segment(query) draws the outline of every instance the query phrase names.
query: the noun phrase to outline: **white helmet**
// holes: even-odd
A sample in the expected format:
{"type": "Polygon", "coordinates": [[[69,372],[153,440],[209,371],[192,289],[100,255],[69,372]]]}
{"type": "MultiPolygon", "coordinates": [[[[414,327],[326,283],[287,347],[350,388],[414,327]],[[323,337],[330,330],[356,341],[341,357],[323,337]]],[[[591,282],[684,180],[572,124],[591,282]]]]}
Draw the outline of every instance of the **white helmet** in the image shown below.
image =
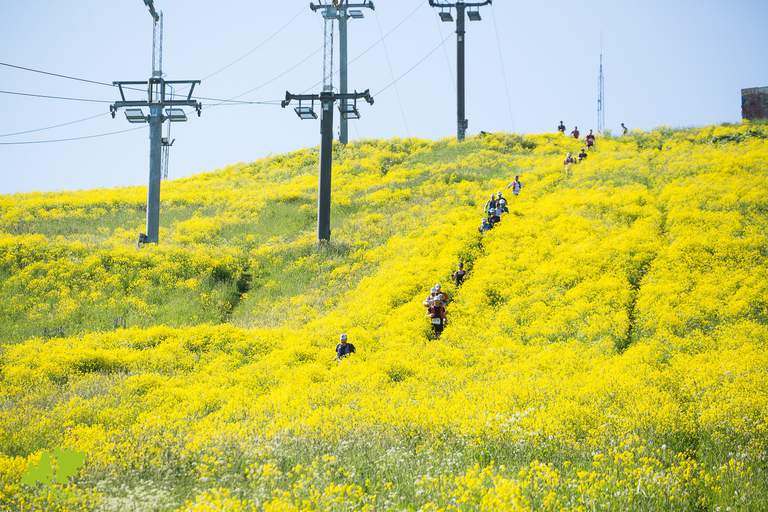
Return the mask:
{"type": "Polygon", "coordinates": [[[344,333],[340,335],[340,341],[347,341],[347,335],[348,334],[344,333]]]}

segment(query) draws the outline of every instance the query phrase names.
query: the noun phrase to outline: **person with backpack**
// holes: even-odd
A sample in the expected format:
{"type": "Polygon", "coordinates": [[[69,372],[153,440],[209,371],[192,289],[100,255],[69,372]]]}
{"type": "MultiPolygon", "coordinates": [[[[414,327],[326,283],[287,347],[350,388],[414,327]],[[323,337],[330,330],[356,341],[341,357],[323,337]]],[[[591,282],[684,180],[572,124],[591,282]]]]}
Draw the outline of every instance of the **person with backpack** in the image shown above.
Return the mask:
{"type": "Polygon", "coordinates": [[[571,133],[571,134],[575,139],[579,139],[580,134],[579,130],[577,126],[576,125],[574,129],[571,133]]]}
{"type": "Polygon", "coordinates": [[[586,145],[588,150],[593,150],[595,145],[596,139],[595,135],[593,133],[591,129],[586,137],[586,145]]]}
{"type": "Polygon", "coordinates": [[[344,358],[356,352],[356,349],[354,345],[348,342],[347,334],[341,334],[339,343],[336,347],[336,360],[339,361],[344,358]]]}
{"type": "Polygon", "coordinates": [[[490,200],[485,204],[484,211],[487,214],[493,213],[495,211],[496,205],[496,198],[494,194],[492,194],[490,200]]]}
{"type": "Polygon", "coordinates": [[[479,228],[479,232],[482,233],[489,231],[493,228],[493,224],[489,215],[485,216],[481,219],[481,224],[479,228]]]}
{"type": "Polygon", "coordinates": [[[452,273],[452,278],[456,286],[457,287],[461,286],[465,278],[467,273],[464,269],[463,262],[459,262],[458,267],[456,271],[452,273]]]}
{"type": "Polygon", "coordinates": [[[523,186],[519,179],[519,176],[515,176],[515,180],[506,187],[507,189],[512,188],[513,194],[514,196],[518,196],[523,186]]]}
{"type": "Polygon", "coordinates": [[[506,198],[503,197],[501,192],[498,192],[497,197],[497,211],[501,213],[509,213],[509,211],[506,198]]]}

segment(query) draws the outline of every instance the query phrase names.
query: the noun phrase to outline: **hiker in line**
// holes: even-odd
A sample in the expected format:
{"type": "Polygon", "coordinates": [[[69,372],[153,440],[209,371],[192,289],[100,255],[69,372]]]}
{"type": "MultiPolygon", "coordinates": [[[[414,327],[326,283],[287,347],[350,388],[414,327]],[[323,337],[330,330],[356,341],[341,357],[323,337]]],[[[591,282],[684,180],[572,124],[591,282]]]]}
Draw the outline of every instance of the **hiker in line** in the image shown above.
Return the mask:
{"type": "Polygon", "coordinates": [[[489,217],[491,222],[493,226],[501,221],[501,213],[500,209],[497,207],[490,212],[489,213],[489,217]]]}
{"type": "Polygon", "coordinates": [[[562,120],[561,119],[560,123],[557,128],[558,132],[562,133],[560,134],[565,134],[566,128],[562,120]]]}
{"type": "Polygon", "coordinates": [[[435,336],[439,337],[446,323],[446,307],[447,297],[441,290],[439,284],[436,284],[431,290],[430,294],[422,304],[427,308],[427,318],[428,316],[435,336]]]}
{"type": "Polygon", "coordinates": [[[452,278],[454,282],[457,287],[461,286],[465,277],[467,273],[464,269],[463,262],[459,262],[458,267],[456,271],[452,273],[452,278]]]}
{"type": "Polygon", "coordinates": [[[625,136],[628,134],[628,129],[622,121],[621,125],[622,131],[622,135],[625,136]]]}
{"type": "Polygon", "coordinates": [[[493,224],[491,220],[490,216],[486,216],[481,219],[481,224],[479,228],[479,232],[482,233],[489,231],[493,228],[493,224]]]}
{"type": "Polygon", "coordinates": [[[512,188],[513,194],[514,196],[518,196],[523,186],[519,179],[519,176],[515,176],[515,178],[513,182],[509,184],[506,188],[512,188]]]}
{"type": "Polygon", "coordinates": [[[340,343],[336,347],[336,360],[339,361],[343,358],[348,356],[351,354],[356,352],[355,346],[347,341],[347,334],[341,334],[340,339],[340,343]]]}
{"type": "Polygon", "coordinates": [[[497,197],[497,209],[500,213],[509,213],[509,211],[506,198],[503,197],[501,192],[498,192],[497,197]]]}
{"type": "Polygon", "coordinates": [[[581,151],[578,156],[578,161],[580,162],[586,159],[588,155],[584,147],[583,149],[582,147],[581,151]]]}
{"type": "Polygon", "coordinates": [[[574,129],[571,133],[571,134],[575,139],[579,139],[580,134],[579,130],[577,126],[576,125],[574,129]]]}
{"type": "Polygon", "coordinates": [[[586,143],[587,149],[591,151],[592,150],[594,149],[595,143],[596,138],[591,129],[586,137],[586,143]]]}
{"type": "Polygon", "coordinates": [[[486,214],[490,214],[494,212],[496,207],[496,198],[494,194],[492,194],[490,199],[485,205],[484,209],[486,214]]]}
{"type": "Polygon", "coordinates": [[[564,161],[564,165],[568,166],[568,165],[577,163],[576,159],[573,157],[572,153],[568,152],[566,157],[564,161]]]}

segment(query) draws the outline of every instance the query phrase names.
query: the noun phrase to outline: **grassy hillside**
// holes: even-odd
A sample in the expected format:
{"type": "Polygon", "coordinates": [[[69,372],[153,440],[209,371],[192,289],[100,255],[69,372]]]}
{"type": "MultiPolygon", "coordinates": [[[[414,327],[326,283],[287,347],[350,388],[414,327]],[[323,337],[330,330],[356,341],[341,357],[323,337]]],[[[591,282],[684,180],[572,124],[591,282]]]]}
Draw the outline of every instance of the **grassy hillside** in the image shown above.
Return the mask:
{"type": "Polygon", "coordinates": [[[143,226],[145,191],[138,188],[0,197],[0,510],[471,510],[538,509],[551,510],[768,509],[768,142],[768,125],[743,125],[652,132],[598,141],[598,150],[565,175],[561,159],[580,143],[559,135],[489,135],[464,142],[409,140],[369,141],[336,148],[332,243],[318,248],[314,239],[317,151],[305,150],[163,184],[160,246],[134,247],[143,226]],[[525,187],[499,226],[481,237],[477,230],[485,201],[519,174],[525,187]],[[59,448],[86,456],[68,483],[22,483],[59,448]],[[421,302],[436,281],[452,294],[448,325],[440,340],[432,340],[421,302]],[[337,365],[333,350],[340,333],[347,332],[359,352],[337,365]],[[460,290],[451,286],[449,275],[461,259],[470,275],[460,290]]]}

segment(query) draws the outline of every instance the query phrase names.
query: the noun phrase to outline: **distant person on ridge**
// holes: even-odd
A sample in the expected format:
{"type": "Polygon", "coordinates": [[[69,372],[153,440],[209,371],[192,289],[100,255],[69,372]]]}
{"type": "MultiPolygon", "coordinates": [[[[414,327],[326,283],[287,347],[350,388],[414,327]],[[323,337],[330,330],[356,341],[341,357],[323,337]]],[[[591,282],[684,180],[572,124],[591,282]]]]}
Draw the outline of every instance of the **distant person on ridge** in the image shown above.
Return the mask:
{"type": "Polygon", "coordinates": [[[518,196],[523,186],[519,179],[519,176],[515,176],[515,178],[513,182],[509,184],[506,188],[512,188],[513,194],[514,196],[518,196]]]}
{"type": "Polygon", "coordinates": [[[595,143],[596,138],[595,137],[592,130],[590,130],[588,135],[586,137],[586,143],[587,149],[591,150],[594,149],[595,143]]]}
{"type": "Polygon", "coordinates": [[[346,334],[341,334],[340,339],[340,343],[336,347],[336,353],[337,355],[336,360],[339,361],[343,358],[348,356],[351,354],[356,352],[355,346],[347,341],[348,339],[346,334]]]}
{"type": "Polygon", "coordinates": [[[622,133],[623,131],[622,135],[625,136],[628,134],[628,129],[623,122],[621,123],[622,133]]]}
{"type": "Polygon", "coordinates": [[[463,262],[460,262],[456,271],[452,273],[452,278],[454,282],[457,287],[461,286],[465,277],[467,273],[464,269],[463,262]]]}
{"type": "Polygon", "coordinates": [[[580,154],[579,152],[578,158],[579,162],[580,162],[586,159],[588,155],[587,154],[586,150],[583,148],[582,147],[580,154]]]}
{"type": "Polygon", "coordinates": [[[558,132],[562,133],[560,134],[565,134],[566,128],[566,126],[564,125],[562,120],[561,119],[560,123],[557,128],[558,132]]]}
{"type": "Polygon", "coordinates": [[[574,129],[571,133],[571,134],[575,139],[579,139],[580,134],[579,130],[577,126],[576,125],[574,129]]]}

